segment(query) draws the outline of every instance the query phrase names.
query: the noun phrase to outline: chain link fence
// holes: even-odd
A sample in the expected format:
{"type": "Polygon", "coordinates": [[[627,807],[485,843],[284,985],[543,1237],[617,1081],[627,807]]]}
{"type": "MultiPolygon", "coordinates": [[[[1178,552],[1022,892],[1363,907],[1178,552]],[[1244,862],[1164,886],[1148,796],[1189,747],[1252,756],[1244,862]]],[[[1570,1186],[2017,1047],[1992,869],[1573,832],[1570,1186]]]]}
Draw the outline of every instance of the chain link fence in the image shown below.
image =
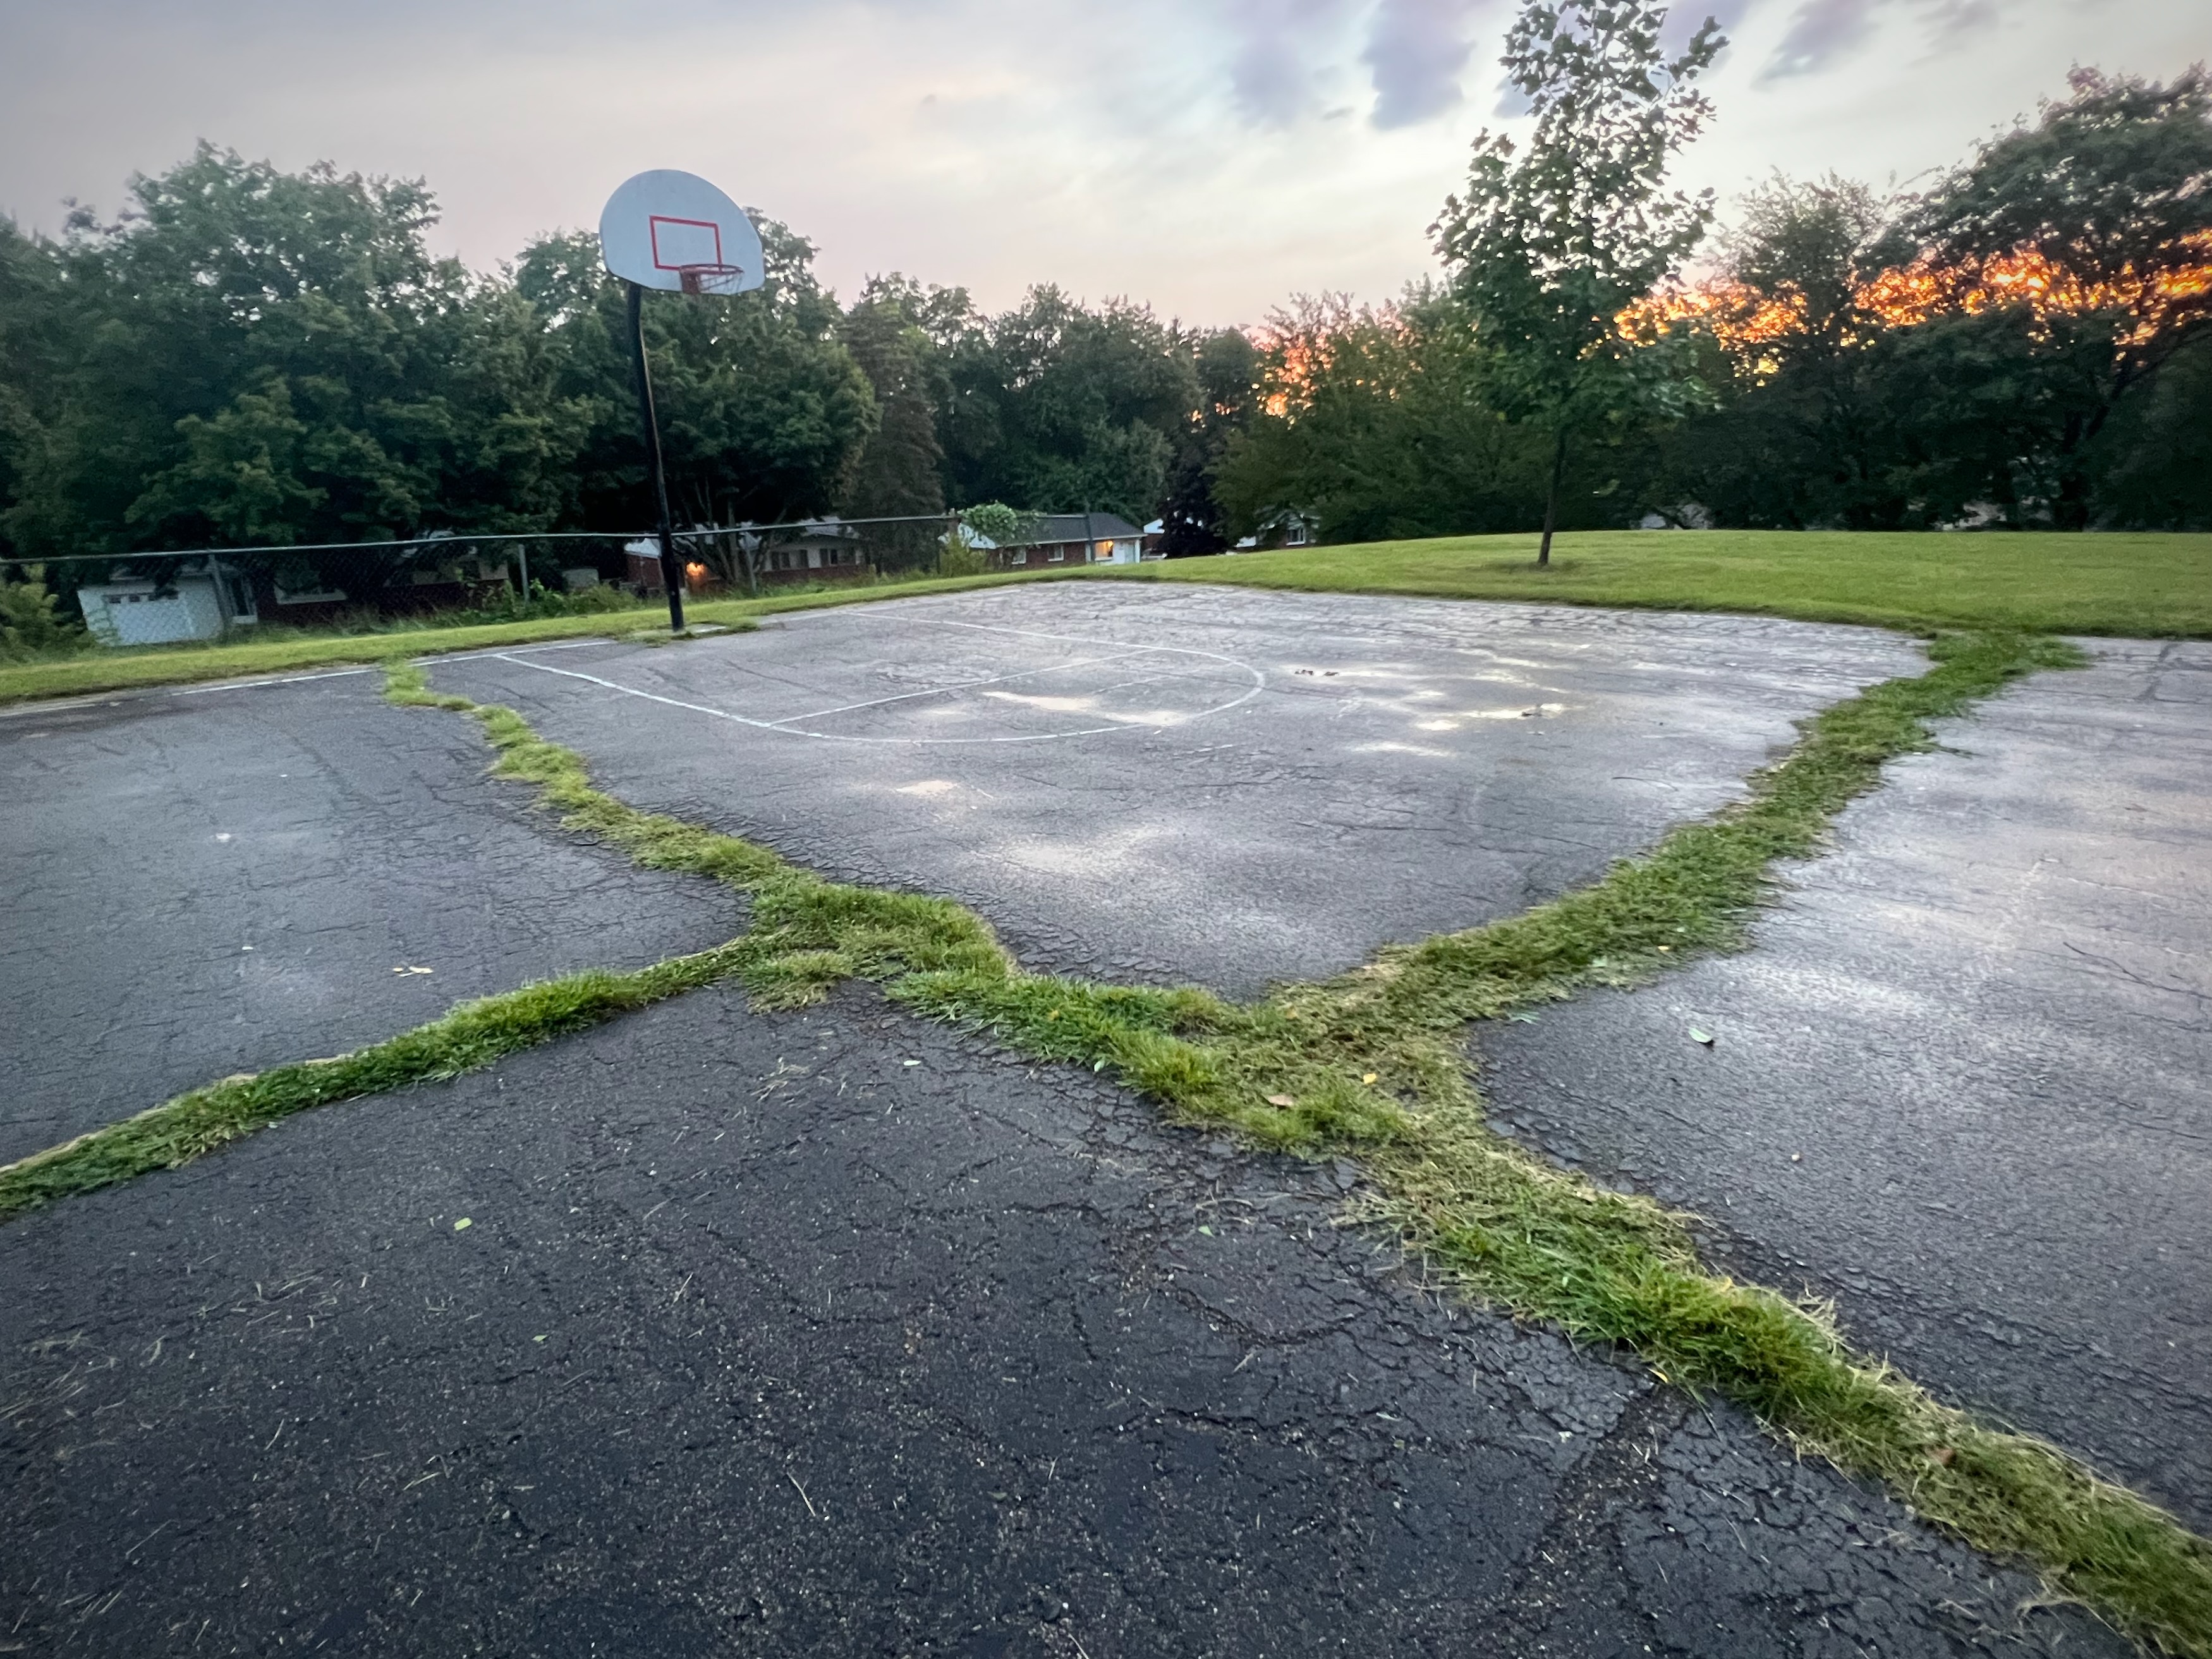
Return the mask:
{"type": "MultiPolygon", "coordinates": [[[[649,532],[574,532],[495,535],[435,534],[416,539],[165,551],[0,562],[0,653],[19,658],[75,648],[173,646],[273,635],[276,632],[357,633],[496,622],[647,606],[665,594],[659,544],[649,532]]],[[[998,508],[975,515],[999,535],[986,536],[962,514],[853,520],[826,517],[781,524],[690,526],[674,532],[686,592],[696,599],[752,597],[789,590],[1134,561],[1151,556],[1147,534],[1113,514],[1021,514],[998,508]]]]}

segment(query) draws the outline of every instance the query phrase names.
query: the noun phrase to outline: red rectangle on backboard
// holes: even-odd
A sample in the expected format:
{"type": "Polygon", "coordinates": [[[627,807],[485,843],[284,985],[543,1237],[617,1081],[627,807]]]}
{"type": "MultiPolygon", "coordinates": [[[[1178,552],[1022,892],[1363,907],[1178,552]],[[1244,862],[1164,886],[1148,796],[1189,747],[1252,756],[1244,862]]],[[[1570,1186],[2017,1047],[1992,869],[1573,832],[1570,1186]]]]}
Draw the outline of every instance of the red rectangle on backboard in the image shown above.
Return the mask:
{"type": "Polygon", "coordinates": [[[649,219],[654,265],[657,269],[678,270],[722,266],[720,226],[712,222],[653,215],[649,219]]]}

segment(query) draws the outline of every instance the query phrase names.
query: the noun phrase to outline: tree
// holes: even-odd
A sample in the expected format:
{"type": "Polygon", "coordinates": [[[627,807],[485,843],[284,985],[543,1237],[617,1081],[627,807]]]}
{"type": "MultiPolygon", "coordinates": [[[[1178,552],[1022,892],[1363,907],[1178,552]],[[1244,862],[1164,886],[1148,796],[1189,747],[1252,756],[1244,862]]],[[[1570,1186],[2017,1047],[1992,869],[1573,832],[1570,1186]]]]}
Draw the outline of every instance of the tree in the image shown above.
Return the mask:
{"type": "Polygon", "coordinates": [[[79,309],[72,305],[53,248],[21,234],[12,221],[0,216],[0,555],[15,552],[4,508],[19,497],[27,471],[40,465],[33,455],[55,416],[65,362],[78,350],[79,309]]]}
{"type": "Polygon", "coordinates": [[[1488,395],[1489,356],[1480,349],[1468,313],[1452,296],[1421,286],[1392,306],[1356,307],[1341,296],[1304,300],[1268,319],[1253,416],[1227,440],[1216,487],[1231,530],[1245,534],[1293,513],[1317,517],[1322,541],[1359,540],[1502,532],[1526,524],[1544,501],[1545,473],[1535,434],[1509,423],[1488,395]]]}
{"type": "Polygon", "coordinates": [[[2051,419],[2049,514],[2060,527],[2081,528],[2090,521],[2091,448],[2121,402],[2150,383],[2165,365],[2212,329],[2212,78],[2199,66],[2165,85],[2077,68],[2069,77],[2071,96],[2044,105],[2039,120],[1992,141],[1927,197],[1903,228],[1917,244],[1920,266],[1939,278],[1961,311],[2009,310],[2050,380],[2042,397],[2051,419]]]}
{"type": "Polygon", "coordinates": [[[2087,456],[2089,493],[2100,523],[2114,528],[2212,531],[2212,341],[2199,340],[2170,357],[2154,380],[2118,406],[2087,456]]]}
{"type": "Polygon", "coordinates": [[[908,308],[911,283],[895,278],[870,283],[843,319],[840,337],[871,383],[879,413],[878,424],[857,458],[853,476],[844,489],[842,510],[850,517],[933,516],[944,511],[943,449],[937,435],[935,410],[949,391],[935,343],[908,308]]]}
{"type": "Polygon", "coordinates": [[[1248,428],[1255,408],[1261,356],[1249,333],[1229,328],[1197,336],[1193,354],[1200,398],[1200,405],[1182,434],[1166,483],[1160,547],[1165,557],[1180,557],[1218,552],[1229,545],[1224,515],[1215,489],[1216,478],[1234,436],[1248,428]]]}
{"type": "Polygon", "coordinates": [[[950,495],[963,501],[1005,500],[1046,512],[1113,511],[1141,524],[1154,514],[1164,489],[1169,460],[1199,405],[1196,369],[1184,337],[1144,307],[1117,300],[1091,310],[1051,286],[1031,289],[1019,307],[991,319],[968,311],[940,319],[951,398],[939,427],[946,446],[950,495]]]}
{"type": "MultiPolygon", "coordinates": [[[[844,314],[811,275],[812,246],[774,220],[755,215],[766,255],[767,281],[759,291],[701,302],[653,296],[644,307],[645,328],[672,505],[680,519],[696,522],[783,523],[829,512],[837,505],[879,417],[873,388],[840,336],[844,314]]],[[[561,392],[591,411],[576,465],[577,514],[591,527],[631,529],[647,519],[645,468],[622,284],[602,270],[595,237],[574,234],[542,239],[525,250],[514,272],[518,293],[547,321],[561,392]]]]}
{"type": "MultiPolygon", "coordinates": [[[[555,398],[532,317],[504,289],[430,255],[423,240],[436,206],[421,181],[363,178],[321,165],[290,174],[205,144],[175,169],[131,182],[132,208],[111,224],[77,210],[62,242],[34,250],[50,269],[38,288],[63,295],[71,323],[42,369],[43,386],[9,403],[16,483],[5,520],[12,542],[50,557],[123,555],[148,547],[393,539],[435,530],[546,528],[564,510],[566,467],[582,428],[581,411],[555,398]]],[[[378,580],[374,563],[354,559],[347,586],[378,580]]],[[[386,578],[404,561],[398,549],[380,562],[386,578]]]]}
{"type": "Polygon", "coordinates": [[[1711,18],[1670,61],[1658,45],[1667,8],[1647,0],[1529,0],[1509,29],[1503,63],[1537,119],[1525,156],[1507,137],[1484,132],[1476,142],[1465,193],[1449,198],[1431,232],[1483,347],[1498,359],[1492,381],[1500,408],[1548,436],[1551,471],[1538,562],[1547,565],[1571,446],[1577,437],[1627,428],[1640,418],[1680,415],[1700,398],[1692,353],[1675,330],[1632,337],[1616,319],[1681,266],[1712,218],[1711,191],[1693,198],[1663,189],[1670,156],[1698,133],[1711,106],[1692,85],[1725,42],[1711,18]]]}
{"type": "Polygon", "coordinates": [[[1802,182],[1778,174],[1740,199],[1740,217],[1723,237],[1717,272],[1696,289],[1658,294],[1650,303],[1662,313],[1687,318],[1698,338],[1702,377],[1713,393],[1711,408],[1655,436],[1638,501],[1670,514],[1693,501],[1723,526],[1892,527],[1907,514],[1909,487],[1899,472],[1900,434],[1878,390],[1886,323],[1869,302],[1869,289],[1883,273],[1880,252],[1897,205],[1859,183],[1835,175],[1802,182]]]}

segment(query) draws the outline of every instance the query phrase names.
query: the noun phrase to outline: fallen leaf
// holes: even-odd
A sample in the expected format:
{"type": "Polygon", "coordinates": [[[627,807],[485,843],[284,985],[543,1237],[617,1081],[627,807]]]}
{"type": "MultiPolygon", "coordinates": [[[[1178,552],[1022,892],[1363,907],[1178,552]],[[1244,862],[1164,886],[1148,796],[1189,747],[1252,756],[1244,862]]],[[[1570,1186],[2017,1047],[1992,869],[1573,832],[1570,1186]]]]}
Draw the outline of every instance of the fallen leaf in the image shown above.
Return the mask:
{"type": "Polygon", "coordinates": [[[1213,1230],[1210,1225],[1201,1224],[1198,1230],[1203,1236],[1213,1237],[1213,1230]]]}
{"type": "Polygon", "coordinates": [[[1715,1046],[1716,1039],[1713,1035],[1698,1028],[1692,1027],[1688,1030],[1688,1034],[1692,1040],[1709,1048],[1715,1046]]]}
{"type": "Polygon", "coordinates": [[[1275,1094],[1266,1097],[1267,1103],[1280,1108],[1293,1108],[1297,1103],[1295,1097],[1285,1095],[1275,1094]]]}
{"type": "Polygon", "coordinates": [[[1371,1085],[1378,1080],[1378,1073],[1372,1072],[1369,1072],[1363,1074],[1363,1084],[1371,1085]]]}
{"type": "Polygon", "coordinates": [[[453,1224],[453,1230],[457,1231],[470,1228],[472,1224],[471,1219],[468,1218],[463,1218],[455,1221],[453,1224]]]}
{"type": "Polygon", "coordinates": [[[1938,1446],[1927,1449],[1926,1454],[1931,1462],[1946,1468],[1951,1467],[1954,1463],[1957,1455],[1954,1449],[1948,1446],[1938,1446]]]}

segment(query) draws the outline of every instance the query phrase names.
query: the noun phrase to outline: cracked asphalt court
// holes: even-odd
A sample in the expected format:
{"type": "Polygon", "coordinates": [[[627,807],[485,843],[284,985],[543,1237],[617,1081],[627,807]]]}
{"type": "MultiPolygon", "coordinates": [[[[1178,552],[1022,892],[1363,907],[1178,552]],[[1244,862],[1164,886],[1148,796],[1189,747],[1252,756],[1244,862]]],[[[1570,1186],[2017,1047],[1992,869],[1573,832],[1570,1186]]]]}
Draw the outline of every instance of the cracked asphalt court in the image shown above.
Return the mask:
{"type": "MultiPolygon", "coordinates": [[[[815,1010],[766,1015],[708,990],[448,1083],[315,1111],[185,1168],[66,1203],[0,1228],[0,1391],[13,1500],[0,1515],[0,1647],[28,1652],[1295,1654],[1376,1650],[1581,1655],[2125,1653],[2105,1628],[1716,1407],[1428,1289],[1389,1242],[1340,1224],[1357,1171],[1237,1152],[1086,1073],[1025,1064],[848,988],[815,1010]]],[[[867,605],[671,651],[604,646],[435,666],[438,686],[515,705],[626,799],[755,836],[832,874],[943,891],[974,905],[1031,965],[1120,979],[1195,979],[1237,993],[1351,964],[1382,941],[1514,913],[1729,799],[1805,714],[1921,659],[1892,635],[1765,622],[1249,595],[1110,596],[1073,586],[933,606],[867,605]]],[[[0,993],[15,1012],[3,1158],[140,1109],[191,1083],[391,1034],[467,995],[586,965],[635,965],[736,933],[743,907],[706,882],[635,871],[489,781],[472,722],[384,705],[361,676],[17,713],[0,721],[9,915],[0,993]]],[[[1610,1066],[1551,1015],[1488,1060],[1492,1103],[1598,1168],[1536,1079],[1610,1066]]],[[[1741,1246],[1842,1273],[1882,1243],[1765,1224],[1741,1246]]],[[[1680,1178],[1729,1166],[1684,1138],[1680,1178]]],[[[1860,931],[1898,925],[1863,893],[1860,931]]],[[[2038,1340],[2084,1340],[2066,1310],[2038,1340]]],[[[1617,1000],[1681,1002],[1680,981],[1617,1000]]],[[[1916,846],[1911,819],[1866,832],[1916,846]]],[[[2014,696],[2070,696],[2054,676],[2014,696]]]]}

